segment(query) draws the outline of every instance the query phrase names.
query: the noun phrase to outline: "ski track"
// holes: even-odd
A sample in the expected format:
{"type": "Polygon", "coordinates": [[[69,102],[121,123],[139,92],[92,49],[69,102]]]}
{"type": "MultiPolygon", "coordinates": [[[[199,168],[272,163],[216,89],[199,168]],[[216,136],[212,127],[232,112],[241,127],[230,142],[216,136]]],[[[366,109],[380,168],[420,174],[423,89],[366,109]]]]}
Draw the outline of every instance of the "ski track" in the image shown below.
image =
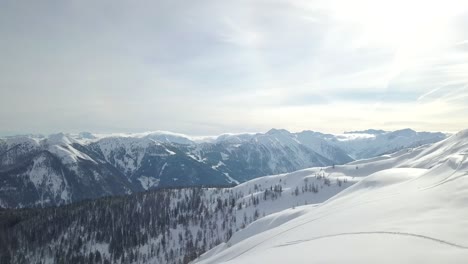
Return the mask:
{"type": "MultiPolygon", "coordinates": [[[[465,246],[434,238],[422,235],[400,232],[375,231],[373,232],[363,232],[345,233],[323,236],[318,237],[310,239],[310,241],[318,239],[336,236],[353,235],[378,234],[399,235],[416,237],[430,240],[462,249],[468,249],[468,246],[465,246]]],[[[312,219],[306,221],[297,225],[282,231],[265,239],[240,253],[239,254],[228,259],[226,262],[228,262],[248,252],[262,244],[289,231],[297,228],[312,222],[328,216],[333,214],[339,211],[340,207],[339,207],[334,210],[330,212],[312,219]]],[[[359,202],[355,204],[350,205],[345,208],[340,209],[347,210],[352,208],[361,206],[365,204],[371,203],[387,199],[396,195],[400,194],[399,192],[397,193],[391,194],[372,200],[363,202],[359,202]]],[[[467,175],[465,175],[454,178],[453,180],[462,177],[467,175]]],[[[425,189],[420,189],[416,191],[421,191],[425,189]]],[[[309,241],[308,239],[303,242],[309,241]]],[[[415,180],[411,179],[410,181],[415,180]]]]}
{"type": "Polygon", "coordinates": [[[444,179],[437,183],[433,185],[427,187],[421,188],[418,190],[425,191],[423,190],[428,190],[442,185],[446,183],[450,182],[462,177],[466,176],[468,173],[452,178],[460,169],[461,167],[466,161],[468,157],[466,153],[462,153],[462,154],[464,157],[463,158],[459,163],[453,173],[444,179]]]}
{"type": "Polygon", "coordinates": [[[323,239],[336,237],[343,236],[368,235],[379,235],[377,234],[386,235],[405,236],[418,238],[431,241],[461,249],[468,249],[468,246],[466,246],[447,241],[423,235],[411,233],[403,232],[378,231],[364,231],[362,232],[349,232],[320,236],[308,239],[294,241],[288,242],[284,244],[278,245],[275,247],[284,247],[302,243],[323,239]]]}
{"type": "MultiPolygon", "coordinates": [[[[234,256],[226,261],[227,262],[228,262],[246,253],[264,243],[287,232],[297,228],[328,216],[340,211],[338,207],[337,210],[335,210],[312,219],[310,219],[304,222],[289,228],[269,237],[258,243],[247,249],[235,256],[234,256]]],[[[347,207],[343,209],[345,210],[365,204],[373,202],[387,198],[388,197],[383,198],[356,204],[350,207],[347,207]]]]}

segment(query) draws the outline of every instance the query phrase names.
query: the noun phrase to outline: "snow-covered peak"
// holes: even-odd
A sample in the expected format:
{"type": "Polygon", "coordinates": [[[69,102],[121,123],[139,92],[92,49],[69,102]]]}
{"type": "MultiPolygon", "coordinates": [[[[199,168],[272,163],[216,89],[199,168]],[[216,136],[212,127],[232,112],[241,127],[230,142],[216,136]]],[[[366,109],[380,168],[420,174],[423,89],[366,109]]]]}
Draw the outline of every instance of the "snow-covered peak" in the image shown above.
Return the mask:
{"type": "Polygon", "coordinates": [[[14,136],[16,137],[11,137],[0,139],[0,169],[4,165],[8,166],[17,163],[15,162],[23,161],[25,156],[29,155],[31,153],[35,153],[40,147],[40,139],[24,136],[14,136]]]}
{"type": "Polygon", "coordinates": [[[51,145],[69,145],[76,142],[75,140],[68,135],[63,133],[59,133],[55,134],[52,134],[47,137],[46,142],[51,145]]]}
{"type": "Polygon", "coordinates": [[[284,129],[277,129],[273,128],[271,129],[267,132],[265,133],[268,135],[273,135],[284,134],[282,135],[286,134],[290,134],[290,132],[284,129]]]}
{"type": "Polygon", "coordinates": [[[145,136],[145,138],[149,138],[160,142],[167,143],[172,143],[188,145],[195,144],[195,142],[188,136],[181,134],[163,131],[157,131],[149,133],[145,136]]]}
{"type": "Polygon", "coordinates": [[[38,147],[40,143],[40,139],[36,138],[37,137],[25,136],[15,136],[11,137],[8,137],[3,139],[3,140],[7,145],[9,148],[14,146],[17,145],[24,145],[32,147],[38,147]]]}
{"type": "Polygon", "coordinates": [[[294,147],[300,143],[296,140],[295,136],[288,131],[283,129],[272,129],[267,132],[268,133],[262,134],[257,134],[254,138],[255,141],[265,145],[280,145],[294,147]]]}
{"type": "Polygon", "coordinates": [[[410,138],[411,137],[417,136],[417,132],[411,129],[401,129],[403,130],[398,130],[391,132],[386,133],[386,135],[385,136],[390,139],[392,139],[396,137],[410,138]]]}
{"type": "Polygon", "coordinates": [[[454,137],[455,138],[459,140],[468,140],[468,129],[464,129],[466,130],[462,130],[453,135],[454,137]]]}
{"type": "Polygon", "coordinates": [[[99,145],[104,149],[108,149],[110,151],[113,149],[119,148],[121,147],[126,149],[137,148],[146,148],[151,145],[157,145],[161,144],[157,141],[148,137],[139,138],[133,137],[129,137],[114,136],[110,137],[105,137],[98,140],[95,143],[99,145]]]}
{"type": "Polygon", "coordinates": [[[333,140],[344,142],[349,141],[350,141],[371,140],[376,138],[376,136],[375,134],[357,133],[347,133],[343,134],[337,134],[333,140]]]}
{"type": "Polygon", "coordinates": [[[77,134],[72,134],[66,135],[71,138],[83,144],[87,144],[98,141],[102,139],[111,138],[122,138],[145,139],[149,139],[157,141],[163,143],[169,143],[184,144],[188,145],[190,144],[194,144],[196,140],[199,140],[199,138],[190,136],[184,134],[171,132],[167,131],[148,131],[150,132],[134,133],[125,133],[95,134],[88,132],[81,132],[77,134]]]}
{"type": "Polygon", "coordinates": [[[442,141],[436,143],[426,148],[419,154],[410,161],[405,162],[406,165],[414,167],[414,166],[425,167],[429,168],[445,162],[449,160],[453,160],[455,162],[454,166],[459,166],[459,163],[465,160],[468,156],[468,130],[464,130],[457,133],[442,141]]]}
{"type": "Polygon", "coordinates": [[[77,135],[81,138],[84,139],[96,139],[97,137],[93,134],[89,132],[81,132],[77,135]]]}
{"type": "Polygon", "coordinates": [[[383,134],[388,132],[384,130],[374,129],[366,129],[368,130],[356,131],[347,131],[343,133],[346,134],[365,134],[378,135],[383,134]]]}
{"type": "Polygon", "coordinates": [[[219,143],[224,142],[222,143],[239,144],[243,142],[247,142],[251,140],[257,133],[244,133],[238,134],[230,133],[227,133],[217,136],[214,142],[219,143]]]}

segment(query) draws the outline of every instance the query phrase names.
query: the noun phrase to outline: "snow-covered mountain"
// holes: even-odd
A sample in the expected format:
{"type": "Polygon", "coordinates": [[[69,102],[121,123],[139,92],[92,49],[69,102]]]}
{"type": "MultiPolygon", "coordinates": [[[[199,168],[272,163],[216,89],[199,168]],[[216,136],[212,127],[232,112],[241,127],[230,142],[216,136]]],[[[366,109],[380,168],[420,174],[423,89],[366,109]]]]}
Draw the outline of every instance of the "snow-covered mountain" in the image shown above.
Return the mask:
{"type": "Polygon", "coordinates": [[[62,204],[89,198],[138,192],[155,188],[197,186],[223,186],[232,185],[262,176],[289,172],[310,167],[337,165],[352,161],[354,157],[370,157],[404,148],[438,141],[444,138],[444,134],[402,130],[393,132],[375,131],[354,132],[341,135],[331,135],[308,131],[297,133],[291,133],[285,130],[273,129],[266,133],[246,134],[227,134],[216,137],[191,137],[180,134],[160,131],[135,134],[114,134],[108,135],[87,133],[71,134],[60,133],[46,137],[42,136],[22,136],[0,139],[0,207],[17,207],[42,206],[62,204]]]}
{"type": "MultiPolygon", "coordinates": [[[[187,263],[206,251],[228,240],[234,233],[238,237],[247,226],[257,220],[280,211],[302,205],[320,203],[355,183],[355,178],[329,175],[319,168],[314,168],[287,174],[262,177],[240,184],[232,188],[197,188],[165,189],[119,197],[110,197],[63,206],[50,208],[0,211],[0,242],[0,258],[5,257],[13,263],[121,263],[187,263]]],[[[286,217],[277,221],[287,221],[286,217]]]]}
{"type": "Polygon", "coordinates": [[[346,132],[333,138],[327,138],[335,145],[344,150],[355,159],[364,159],[394,152],[404,148],[420,146],[425,144],[432,143],[445,138],[444,133],[417,132],[410,129],[404,129],[390,132],[386,132],[382,130],[370,130],[362,131],[346,132]]]}
{"type": "Polygon", "coordinates": [[[146,137],[142,138],[124,137],[107,137],[94,141],[90,141],[85,144],[74,138],[64,134],[56,134],[42,139],[18,137],[8,138],[0,142],[0,177],[2,184],[0,191],[0,207],[22,207],[54,205],[111,195],[119,195],[142,191],[155,187],[174,186],[231,185],[233,180],[221,173],[193,159],[181,152],[171,144],[166,144],[146,137]]]}
{"type": "Polygon", "coordinates": [[[465,263],[468,258],[468,228],[466,204],[468,197],[468,129],[458,133],[445,140],[432,145],[402,150],[392,154],[355,162],[333,168],[327,168],[323,171],[335,177],[350,177],[358,182],[320,205],[308,205],[282,211],[268,216],[254,222],[243,230],[234,234],[228,242],[221,244],[198,258],[194,263],[204,264],[215,263],[358,263],[465,263]]]}
{"type": "Polygon", "coordinates": [[[0,255],[10,259],[12,263],[60,262],[115,263],[188,263],[191,259],[195,263],[283,263],[287,261],[294,263],[410,263],[417,261],[427,263],[462,263],[468,256],[466,199],[468,194],[468,130],[456,134],[445,140],[434,144],[401,150],[395,153],[335,166],[311,168],[290,173],[257,178],[230,188],[195,188],[160,190],[120,197],[111,197],[54,208],[0,211],[0,241],[0,255]]]}
{"type": "Polygon", "coordinates": [[[246,181],[256,177],[294,171],[300,169],[317,166],[328,166],[334,164],[343,164],[354,160],[340,149],[322,140],[322,145],[305,144],[297,139],[296,135],[284,130],[279,130],[273,129],[264,134],[244,135],[229,136],[218,139],[212,143],[202,143],[195,146],[189,146],[187,151],[191,153],[197,159],[211,165],[214,168],[223,173],[232,177],[240,182],[246,181]]]}

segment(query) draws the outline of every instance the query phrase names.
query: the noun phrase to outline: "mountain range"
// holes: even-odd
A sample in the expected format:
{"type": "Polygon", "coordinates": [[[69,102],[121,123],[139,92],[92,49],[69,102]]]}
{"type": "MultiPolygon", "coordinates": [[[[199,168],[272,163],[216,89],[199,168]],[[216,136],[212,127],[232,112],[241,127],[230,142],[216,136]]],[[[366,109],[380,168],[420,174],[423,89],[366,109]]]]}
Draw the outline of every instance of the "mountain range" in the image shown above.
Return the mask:
{"type": "Polygon", "coordinates": [[[468,256],[466,196],[468,198],[468,129],[436,143],[403,149],[376,157],[333,166],[308,168],[290,173],[255,178],[230,188],[187,188],[154,190],[122,196],[107,197],[56,207],[0,210],[0,261],[7,263],[172,263],[216,264],[225,263],[407,263],[464,263],[468,256]]]}
{"type": "Polygon", "coordinates": [[[136,134],[94,134],[90,133],[68,134],[60,133],[47,136],[30,135],[0,138],[0,206],[6,208],[39,207],[64,204],[103,196],[129,194],[157,188],[203,186],[232,186],[262,176],[289,172],[311,167],[323,167],[344,164],[357,159],[369,158],[403,149],[440,141],[447,136],[442,133],[418,132],[408,129],[393,131],[372,130],[348,132],[338,135],[326,134],[310,131],[294,133],[281,129],[273,129],[265,133],[235,134],[226,134],[215,137],[192,137],[180,134],[160,131],[136,134]]]}

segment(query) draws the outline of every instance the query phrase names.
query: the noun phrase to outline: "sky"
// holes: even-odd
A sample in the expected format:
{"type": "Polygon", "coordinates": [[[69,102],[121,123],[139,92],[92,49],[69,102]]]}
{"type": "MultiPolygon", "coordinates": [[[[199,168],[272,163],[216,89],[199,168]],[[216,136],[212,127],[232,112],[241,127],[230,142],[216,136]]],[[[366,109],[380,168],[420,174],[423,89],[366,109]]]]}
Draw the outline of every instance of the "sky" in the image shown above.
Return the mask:
{"type": "Polygon", "coordinates": [[[372,0],[290,0],[183,1],[175,0],[129,1],[49,0],[0,0],[0,135],[87,131],[103,133],[165,130],[194,135],[266,131],[274,127],[292,131],[311,130],[333,133],[371,128],[391,130],[405,128],[429,131],[456,131],[468,128],[468,1],[372,0]]]}

